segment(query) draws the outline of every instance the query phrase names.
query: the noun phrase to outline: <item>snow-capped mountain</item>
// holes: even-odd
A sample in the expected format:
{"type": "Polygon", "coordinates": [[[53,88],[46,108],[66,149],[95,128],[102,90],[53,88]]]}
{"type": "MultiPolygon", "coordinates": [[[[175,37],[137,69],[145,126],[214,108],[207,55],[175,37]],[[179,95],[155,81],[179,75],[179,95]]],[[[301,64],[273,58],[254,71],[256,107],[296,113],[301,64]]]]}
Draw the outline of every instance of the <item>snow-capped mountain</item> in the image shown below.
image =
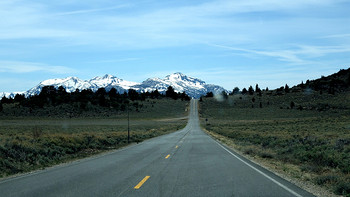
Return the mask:
{"type": "MultiPolygon", "coordinates": [[[[217,85],[207,84],[203,81],[199,79],[187,76],[181,73],[175,73],[165,77],[164,79],[156,78],[150,78],[146,80],[141,83],[132,82],[123,80],[116,77],[112,75],[106,75],[102,77],[96,77],[92,79],[88,80],[82,80],[76,77],[69,77],[61,79],[51,79],[43,81],[36,86],[25,92],[19,93],[20,94],[25,94],[26,97],[35,95],[40,93],[44,86],[53,86],[57,88],[61,86],[65,88],[67,92],[73,92],[78,89],[80,91],[86,89],[90,89],[96,91],[100,88],[104,88],[108,91],[112,88],[116,88],[118,92],[122,93],[130,89],[134,89],[139,92],[148,92],[152,91],[157,90],[161,93],[165,93],[165,92],[169,86],[172,86],[176,92],[186,92],[190,97],[198,98],[202,95],[204,95],[208,92],[219,93],[223,91],[227,91],[223,88],[217,85]]],[[[10,97],[14,97],[17,93],[2,93],[2,96],[10,97]]]]}
{"type": "Polygon", "coordinates": [[[103,87],[107,89],[105,90],[109,90],[114,87],[114,88],[119,87],[123,89],[123,90],[127,90],[131,88],[131,87],[139,84],[139,83],[127,81],[118,78],[112,75],[108,75],[108,74],[102,77],[96,77],[88,81],[91,85],[91,89],[95,92],[98,88],[103,87]]]}
{"type": "Polygon", "coordinates": [[[138,83],[126,81],[111,75],[106,75],[102,77],[96,77],[92,79],[88,80],[82,80],[76,77],[69,77],[61,79],[52,79],[46,80],[40,83],[36,86],[26,92],[25,91],[25,96],[32,96],[40,93],[43,87],[46,86],[53,86],[57,88],[61,86],[65,88],[67,92],[73,92],[77,90],[77,89],[80,91],[86,89],[92,89],[90,90],[96,91],[100,88],[106,88],[107,91],[114,87],[115,88],[120,92],[123,92],[129,89],[133,86],[138,84],[138,83]]]}
{"type": "Polygon", "coordinates": [[[219,93],[223,91],[227,91],[225,89],[219,86],[210,84],[207,84],[203,81],[199,79],[191,77],[189,77],[181,73],[175,73],[165,77],[164,79],[154,78],[150,78],[146,80],[139,85],[133,86],[135,88],[142,92],[152,91],[156,89],[160,92],[163,93],[166,91],[169,86],[172,86],[176,92],[185,92],[190,96],[195,98],[199,98],[201,95],[205,95],[208,92],[219,93]]]}
{"type": "Polygon", "coordinates": [[[84,81],[76,77],[66,77],[68,78],[58,79],[51,79],[43,81],[36,86],[27,91],[25,94],[26,97],[35,95],[40,93],[43,87],[46,86],[54,86],[56,89],[61,86],[65,88],[67,92],[73,92],[77,89],[82,90],[91,88],[91,84],[87,81],[84,81]]]}

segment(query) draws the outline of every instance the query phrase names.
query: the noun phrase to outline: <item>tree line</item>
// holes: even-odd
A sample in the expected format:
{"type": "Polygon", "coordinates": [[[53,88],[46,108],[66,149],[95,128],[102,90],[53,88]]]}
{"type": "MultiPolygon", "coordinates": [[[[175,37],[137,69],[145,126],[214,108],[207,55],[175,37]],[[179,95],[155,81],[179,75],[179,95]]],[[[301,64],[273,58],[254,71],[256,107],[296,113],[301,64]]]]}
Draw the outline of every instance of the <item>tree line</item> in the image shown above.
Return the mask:
{"type": "Polygon", "coordinates": [[[61,86],[57,88],[53,86],[44,86],[39,94],[31,96],[26,98],[24,95],[18,94],[13,98],[3,97],[1,100],[0,111],[3,109],[3,104],[7,104],[16,103],[23,107],[38,108],[42,108],[45,106],[57,106],[63,104],[67,104],[80,103],[81,108],[85,108],[89,105],[95,105],[103,107],[125,108],[125,104],[127,104],[131,101],[143,101],[146,99],[157,99],[166,98],[186,100],[190,100],[190,98],[185,92],[181,93],[176,93],[173,87],[169,86],[164,95],[157,90],[149,92],[140,93],[133,89],[127,90],[129,91],[123,93],[119,93],[114,87],[108,91],[104,88],[100,88],[95,92],[90,89],[83,90],[81,91],[77,89],[76,91],[69,93],[61,86]]]}

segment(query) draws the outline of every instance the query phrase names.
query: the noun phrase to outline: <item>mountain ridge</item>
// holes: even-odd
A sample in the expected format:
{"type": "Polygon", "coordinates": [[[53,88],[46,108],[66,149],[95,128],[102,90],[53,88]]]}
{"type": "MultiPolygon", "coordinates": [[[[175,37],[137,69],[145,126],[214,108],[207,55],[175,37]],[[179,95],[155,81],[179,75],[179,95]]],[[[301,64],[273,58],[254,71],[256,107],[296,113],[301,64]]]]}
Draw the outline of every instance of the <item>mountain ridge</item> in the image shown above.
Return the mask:
{"type": "Polygon", "coordinates": [[[87,89],[91,89],[92,91],[96,91],[100,88],[104,88],[108,91],[114,87],[119,93],[127,92],[129,89],[133,89],[139,92],[149,92],[157,90],[161,93],[165,93],[165,92],[169,86],[172,86],[176,92],[184,92],[191,97],[196,98],[206,94],[207,92],[220,93],[223,91],[228,92],[222,87],[217,85],[211,84],[206,84],[203,80],[196,78],[188,76],[180,72],[177,72],[172,74],[168,75],[163,79],[159,78],[149,78],[140,83],[128,81],[119,78],[111,74],[107,74],[101,77],[97,76],[91,79],[87,80],[82,80],[77,77],[68,77],[64,78],[48,79],[41,82],[36,86],[24,92],[4,93],[0,94],[1,97],[13,97],[17,94],[23,94],[27,97],[39,94],[44,86],[53,86],[57,88],[61,86],[65,88],[67,92],[73,92],[77,90],[81,91],[87,89]]]}

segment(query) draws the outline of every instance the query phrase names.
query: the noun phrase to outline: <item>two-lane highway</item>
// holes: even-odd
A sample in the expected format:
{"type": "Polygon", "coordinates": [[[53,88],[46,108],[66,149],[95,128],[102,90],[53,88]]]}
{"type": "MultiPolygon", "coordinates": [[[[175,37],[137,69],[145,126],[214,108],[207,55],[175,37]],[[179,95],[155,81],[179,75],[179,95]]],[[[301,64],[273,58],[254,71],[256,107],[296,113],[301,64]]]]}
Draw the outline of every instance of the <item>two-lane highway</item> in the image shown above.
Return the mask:
{"type": "Polygon", "coordinates": [[[217,142],[202,131],[199,126],[197,101],[192,99],[188,125],[182,130],[149,140],[137,145],[133,145],[128,147],[105,155],[51,168],[31,174],[3,180],[0,184],[0,196],[101,196],[270,196],[313,196],[305,191],[246,160],[217,142]]]}

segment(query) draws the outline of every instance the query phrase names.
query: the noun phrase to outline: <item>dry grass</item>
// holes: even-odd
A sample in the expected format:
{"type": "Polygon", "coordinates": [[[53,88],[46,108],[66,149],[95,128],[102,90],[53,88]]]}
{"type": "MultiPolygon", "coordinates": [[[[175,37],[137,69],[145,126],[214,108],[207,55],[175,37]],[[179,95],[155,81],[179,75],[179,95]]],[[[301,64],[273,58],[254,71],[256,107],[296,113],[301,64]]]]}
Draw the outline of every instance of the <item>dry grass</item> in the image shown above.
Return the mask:
{"type": "MultiPolygon", "coordinates": [[[[243,154],[255,158],[279,173],[284,174],[293,180],[297,180],[309,182],[309,187],[313,188],[322,187],[330,193],[349,195],[350,169],[350,115],[349,111],[350,101],[340,101],[341,98],[348,98],[349,94],[337,95],[336,96],[312,94],[306,95],[293,93],[285,96],[269,96],[255,97],[255,103],[251,102],[252,96],[233,96],[223,102],[217,102],[216,100],[207,98],[201,104],[202,126],[216,137],[221,136],[225,143],[231,144],[237,150],[243,154]],[[297,101],[298,105],[302,106],[304,110],[290,109],[280,106],[284,103],[290,103],[292,100],[297,101]],[[261,108],[256,106],[252,107],[256,102],[269,102],[269,104],[261,108]],[[323,108],[327,104],[332,107],[323,108]],[[205,117],[209,120],[206,124],[205,117]]],[[[325,196],[323,192],[320,196],[325,196]]]]}
{"type": "MultiPolygon", "coordinates": [[[[93,155],[107,150],[119,148],[127,145],[127,125],[128,125],[126,113],[121,114],[113,114],[114,117],[95,114],[96,117],[72,118],[67,119],[54,117],[49,118],[30,116],[21,117],[5,116],[1,117],[0,122],[0,177],[5,177],[11,175],[30,171],[58,164],[64,162],[93,155]]],[[[187,117],[188,102],[183,101],[161,100],[163,101],[155,100],[148,102],[147,100],[143,110],[130,112],[130,143],[138,143],[144,140],[178,130],[182,128],[186,125],[187,119],[182,117],[187,117]]]]}

